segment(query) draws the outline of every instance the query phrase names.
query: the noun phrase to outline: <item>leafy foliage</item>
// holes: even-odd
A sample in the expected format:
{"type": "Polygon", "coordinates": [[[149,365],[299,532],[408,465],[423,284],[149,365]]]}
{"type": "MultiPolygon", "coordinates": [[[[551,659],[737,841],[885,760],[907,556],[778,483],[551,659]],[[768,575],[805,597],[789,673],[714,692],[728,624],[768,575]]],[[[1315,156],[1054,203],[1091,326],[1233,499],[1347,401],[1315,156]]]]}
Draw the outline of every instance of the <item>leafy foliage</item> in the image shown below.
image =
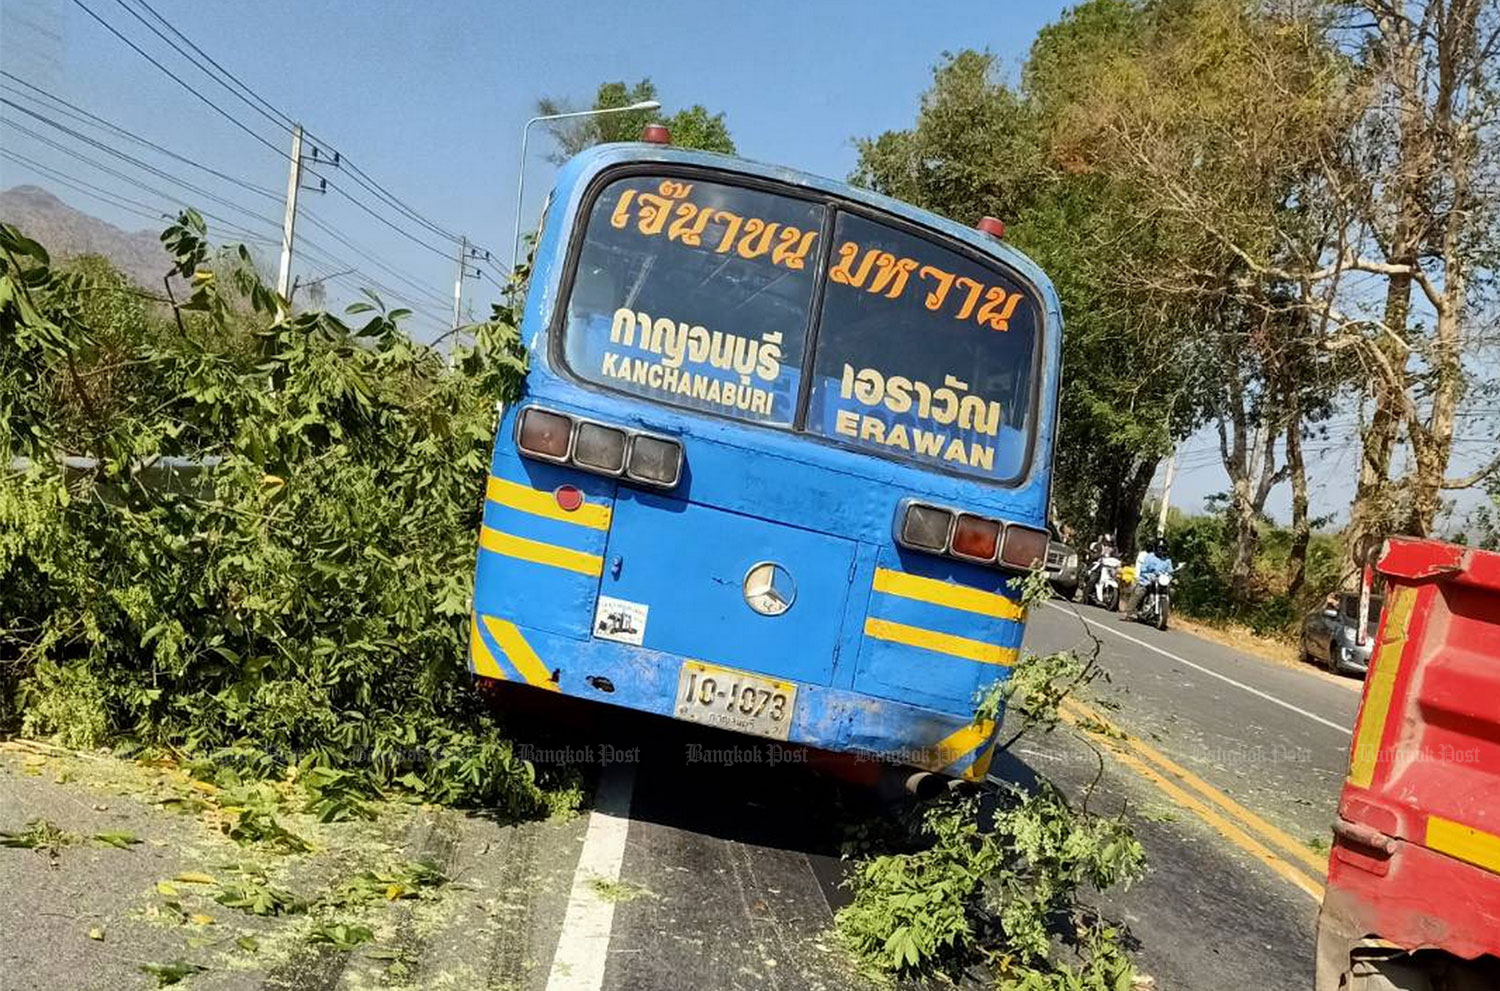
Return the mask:
{"type": "Polygon", "coordinates": [[[942,973],[952,977],[979,960],[995,967],[1005,988],[1068,987],[1054,982],[1070,970],[1057,942],[1078,955],[1084,973],[1103,981],[1097,987],[1128,987],[1132,968],[1122,956],[1115,931],[1095,923],[1075,895],[1081,884],[1100,889],[1136,880],[1144,871],[1144,852],[1122,818],[1094,816],[1074,809],[1052,786],[1044,784],[1031,793],[1012,787],[1003,791],[986,827],[974,799],[947,799],[928,808],[919,827],[926,845],[914,852],[882,855],[858,863],[850,883],[856,897],[837,917],[838,932],[853,950],[882,970],[942,973]]]}
{"type": "MultiPolygon", "coordinates": [[[[545,807],[531,767],[519,759],[468,688],[463,663],[473,546],[496,401],[514,397],[526,366],[515,328],[501,317],[473,328],[474,343],[449,359],[412,341],[376,295],[341,318],[318,311],[294,312],[262,283],[242,251],[216,252],[200,217],[188,210],[162,236],[192,295],[166,310],[97,265],[57,270],[42,248],[10,227],[0,228],[0,432],[5,470],[0,484],[0,720],[77,747],[124,739],[225,755],[254,776],[299,768],[320,816],[360,815],[363,800],[398,782],[433,801],[482,803],[529,815],[545,807]]],[[[253,810],[236,827],[247,834],[274,828],[253,810]]]]}
{"type": "MultiPolygon", "coordinates": [[[[645,126],[651,123],[667,124],[674,146],[730,154],[737,152],[722,113],[714,114],[698,103],[670,114],[657,111],[622,111],[600,116],[548,122],[548,127],[557,143],[559,149],[553,160],[560,162],[587,148],[600,143],[638,141],[645,126]]],[[[625,107],[659,98],[657,88],[650,79],[643,79],[629,87],[622,81],[602,83],[598,89],[594,102],[588,109],[599,110],[625,107]]],[[[544,98],[538,102],[538,115],[565,113],[577,109],[559,100],[544,98]]]]}

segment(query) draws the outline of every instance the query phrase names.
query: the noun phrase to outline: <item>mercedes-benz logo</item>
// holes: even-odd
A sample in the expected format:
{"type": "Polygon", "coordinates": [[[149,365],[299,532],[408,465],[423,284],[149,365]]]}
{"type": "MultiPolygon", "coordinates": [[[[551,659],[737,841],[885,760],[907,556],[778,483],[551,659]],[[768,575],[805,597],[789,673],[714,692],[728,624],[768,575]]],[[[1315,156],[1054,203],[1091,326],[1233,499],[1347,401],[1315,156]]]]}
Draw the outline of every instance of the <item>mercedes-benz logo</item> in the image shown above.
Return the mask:
{"type": "Polygon", "coordinates": [[[746,602],[754,611],[767,616],[778,616],[786,612],[795,601],[796,589],[794,581],[786,568],[774,562],[762,562],[752,566],[746,574],[743,584],[743,594],[746,602]]]}

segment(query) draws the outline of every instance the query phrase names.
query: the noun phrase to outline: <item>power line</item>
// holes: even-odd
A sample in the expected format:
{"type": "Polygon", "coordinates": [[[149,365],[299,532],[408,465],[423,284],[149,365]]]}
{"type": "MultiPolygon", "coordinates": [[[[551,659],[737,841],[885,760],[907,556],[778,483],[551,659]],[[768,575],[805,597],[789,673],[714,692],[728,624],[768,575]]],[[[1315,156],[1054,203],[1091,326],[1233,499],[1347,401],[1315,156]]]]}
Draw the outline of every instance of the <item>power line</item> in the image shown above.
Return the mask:
{"type": "MultiPolygon", "coordinates": [[[[134,135],[122,127],[83,108],[46,93],[23,79],[0,68],[0,74],[24,85],[68,109],[48,107],[51,111],[64,114],[76,120],[98,126],[150,148],[161,154],[259,194],[278,203],[283,199],[274,192],[191,159],[159,144],[134,135]]],[[[324,222],[303,210],[309,221],[364,258],[441,306],[447,306],[446,299],[430,287],[423,287],[405,277],[398,271],[357,246],[324,222]]],[[[0,87],[35,101],[36,97],[1,82],[0,87]]]]}
{"type": "Polygon", "coordinates": [[[92,198],[100,200],[125,211],[152,220],[164,219],[167,214],[141,201],[114,193],[45,165],[5,148],[0,148],[0,156],[38,172],[50,179],[92,198]]]}
{"type": "Polygon", "coordinates": [[[307,221],[391,276],[399,281],[405,282],[414,290],[426,296],[440,305],[447,306],[447,300],[430,287],[425,287],[414,281],[393,267],[388,265],[359,247],[324,222],[309,210],[304,209],[301,214],[307,221]]]}
{"type": "Polygon", "coordinates": [[[290,131],[295,124],[289,117],[260,97],[189,40],[144,0],[134,0],[188,45],[222,75],[236,84],[232,87],[220,77],[216,76],[132,8],[122,0],[116,0],[117,4],[200,70],[274,125],[290,131]]]}
{"type": "MultiPolygon", "coordinates": [[[[295,126],[291,117],[281,111],[206,53],[144,0],[133,0],[191,49],[203,62],[199,61],[121,0],[115,0],[118,4],[198,69],[277,126],[289,130],[295,126]],[[206,61],[218,74],[205,67],[206,61]]],[[[118,38],[200,100],[284,159],[290,156],[243,123],[240,119],[203,94],[138,46],[80,0],[72,1],[118,38]]],[[[372,194],[381,202],[427,230],[453,242],[459,242],[459,236],[428,219],[383,186],[354,162],[341,161],[351,180],[372,194]]],[[[446,259],[448,251],[436,248],[387,219],[342,188],[339,193],[396,232],[446,259]]],[[[328,142],[319,142],[334,149],[328,142]]]]}
{"type": "MultiPolygon", "coordinates": [[[[0,75],[19,83],[61,106],[57,108],[51,107],[46,108],[81,122],[93,124],[175,160],[199,169],[218,178],[280,202],[282,198],[280,194],[244,179],[227,174],[182,155],[132,132],[85,109],[46,92],[33,84],[1,68],[0,75]]],[[[13,86],[0,83],[0,87],[28,99],[37,100],[36,96],[22,92],[13,86]]]]}
{"type": "Polygon", "coordinates": [[[231,123],[282,158],[289,157],[286,153],[224,109],[142,49],[80,0],[71,1],[112,34],[193,95],[231,123]]]}
{"type": "MultiPolygon", "coordinates": [[[[5,97],[0,97],[0,104],[20,111],[90,146],[122,160],[153,175],[174,183],[199,195],[268,224],[275,228],[280,226],[276,221],[247,207],[224,198],[88,136],[74,129],[59,123],[44,115],[17,104],[5,97]]],[[[68,154],[77,154],[70,149],[8,118],[0,118],[8,125],[68,154]]]]}
{"type": "Polygon", "coordinates": [[[445,259],[448,257],[448,252],[432,245],[402,228],[378,213],[361,201],[352,196],[342,188],[331,182],[327,182],[328,189],[335,191],[375,219],[413,242],[445,259]]]}
{"type": "MultiPolygon", "coordinates": [[[[172,195],[147,185],[128,175],[17,123],[7,118],[0,117],[0,122],[38,140],[60,152],[154,195],[184,207],[196,206],[184,197],[172,195]]],[[[182,186],[247,215],[275,226],[273,222],[240,205],[197,189],[190,184],[158,170],[151,170],[155,175],[182,186]]],[[[200,208],[199,212],[229,228],[246,230],[235,223],[200,208]]]]}

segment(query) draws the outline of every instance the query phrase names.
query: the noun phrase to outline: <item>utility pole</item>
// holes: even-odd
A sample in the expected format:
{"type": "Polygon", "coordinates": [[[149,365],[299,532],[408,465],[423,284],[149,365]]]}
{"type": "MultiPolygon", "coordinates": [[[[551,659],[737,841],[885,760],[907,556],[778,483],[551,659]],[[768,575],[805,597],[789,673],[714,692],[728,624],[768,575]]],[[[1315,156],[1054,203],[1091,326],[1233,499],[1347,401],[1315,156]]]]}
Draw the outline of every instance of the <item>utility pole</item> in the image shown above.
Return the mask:
{"type": "MultiPolygon", "coordinates": [[[[301,124],[295,124],[292,131],[292,143],[282,236],[281,252],[277,283],[277,295],[289,301],[293,288],[291,269],[299,191],[304,188],[302,182],[304,159],[302,151],[304,133],[301,124]]],[[[331,159],[321,154],[317,147],[313,147],[311,157],[314,164],[336,168],[340,167],[340,155],[335,150],[331,159]]],[[[306,187],[311,191],[323,193],[327,188],[327,180],[314,174],[314,178],[318,179],[317,185],[306,187]]],[[[284,311],[279,317],[286,317],[284,311]]]]}
{"type": "Polygon", "coordinates": [[[1171,488],[1175,473],[1177,460],[1177,452],[1175,448],[1168,463],[1164,482],[1164,486],[1160,503],[1156,531],[1158,537],[1164,536],[1168,510],[1170,505],[1170,498],[1171,488]]]}
{"type": "Polygon", "coordinates": [[[479,262],[489,262],[490,253],[470,246],[466,236],[461,236],[456,258],[457,268],[455,279],[452,316],[452,329],[457,330],[461,321],[462,294],[463,282],[466,278],[479,279],[482,273],[477,266],[479,262]]]}
{"type": "Polygon", "coordinates": [[[452,321],[452,329],[456,329],[460,323],[460,314],[463,280],[465,275],[466,257],[468,246],[467,237],[463,236],[460,241],[457,257],[457,271],[454,286],[452,321]]]}
{"type": "Polygon", "coordinates": [[[286,196],[279,271],[277,283],[277,293],[283,300],[289,296],[291,284],[291,264],[298,195],[301,183],[303,129],[299,123],[293,127],[289,174],[286,196]]]}

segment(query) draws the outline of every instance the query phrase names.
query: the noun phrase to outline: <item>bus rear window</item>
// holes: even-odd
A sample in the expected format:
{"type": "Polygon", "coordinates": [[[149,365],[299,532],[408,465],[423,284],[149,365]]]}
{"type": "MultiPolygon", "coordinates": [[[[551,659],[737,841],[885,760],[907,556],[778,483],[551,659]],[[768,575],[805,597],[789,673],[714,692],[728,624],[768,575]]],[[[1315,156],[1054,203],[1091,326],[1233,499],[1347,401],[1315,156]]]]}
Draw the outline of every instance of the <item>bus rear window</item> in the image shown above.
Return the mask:
{"type": "Polygon", "coordinates": [[[565,362],[580,378],[656,400],[776,426],[791,426],[797,406],[819,238],[825,206],[757,190],[704,181],[638,176],[610,183],[593,202],[567,307],[563,337],[565,362]]]}
{"type": "Polygon", "coordinates": [[[1025,469],[1032,427],[1031,400],[1040,305],[1034,294],[998,267],[984,264],[921,237],[847,213],[839,214],[818,333],[807,429],[855,447],[1004,481],[1017,479],[1025,469]]]}

